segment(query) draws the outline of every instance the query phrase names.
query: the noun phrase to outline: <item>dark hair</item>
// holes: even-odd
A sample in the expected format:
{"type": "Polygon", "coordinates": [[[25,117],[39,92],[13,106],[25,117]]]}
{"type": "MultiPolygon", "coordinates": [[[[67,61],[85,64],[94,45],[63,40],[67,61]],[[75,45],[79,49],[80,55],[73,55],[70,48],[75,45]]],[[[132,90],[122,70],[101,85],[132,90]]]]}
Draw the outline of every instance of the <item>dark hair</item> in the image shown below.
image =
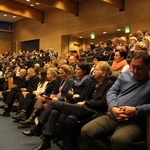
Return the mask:
{"type": "Polygon", "coordinates": [[[142,59],[144,63],[148,65],[150,62],[150,56],[147,51],[141,50],[135,50],[133,54],[133,58],[131,59],[135,58],[133,59],[140,59],[141,58],[142,59]]]}
{"type": "Polygon", "coordinates": [[[125,60],[127,56],[127,51],[126,51],[123,49],[119,49],[114,52],[119,52],[121,57],[124,57],[125,60]]]}
{"type": "Polygon", "coordinates": [[[39,73],[41,74],[40,85],[41,83],[40,87],[41,85],[41,88],[47,79],[47,70],[45,69],[40,69],[39,73]]]}
{"type": "Polygon", "coordinates": [[[103,61],[104,59],[104,55],[101,53],[98,52],[94,54],[94,58],[95,58],[99,61],[103,61]]]}
{"type": "Polygon", "coordinates": [[[111,45],[107,45],[107,47],[105,48],[107,51],[112,50],[113,52],[113,47],[111,45]]]}
{"type": "Polygon", "coordinates": [[[86,62],[80,62],[77,64],[80,69],[84,71],[85,71],[85,75],[88,75],[90,72],[90,65],[86,62]]]}

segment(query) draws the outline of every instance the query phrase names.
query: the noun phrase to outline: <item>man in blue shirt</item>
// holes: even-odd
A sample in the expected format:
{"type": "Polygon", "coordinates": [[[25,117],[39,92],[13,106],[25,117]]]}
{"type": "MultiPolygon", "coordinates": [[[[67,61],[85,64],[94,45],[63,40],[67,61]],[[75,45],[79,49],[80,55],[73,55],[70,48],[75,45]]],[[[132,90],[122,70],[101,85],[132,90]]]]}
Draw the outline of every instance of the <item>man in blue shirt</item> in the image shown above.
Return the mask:
{"type": "Polygon", "coordinates": [[[81,132],[82,138],[86,140],[94,150],[109,150],[124,150],[130,150],[132,143],[137,141],[145,135],[146,123],[146,115],[150,113],[150,80],[149,76],[150,64],[150,58],[149,54],[145,51],[136,51],[131,61],[131,71],[124,72],[119,76],[117,80],[107,93],[107,103],[110,111],[106,115],[99,117],[88,123],[82,128],[81,132]],[[107,144],[109,135],[111,135],[109,145],[107,144]]]}

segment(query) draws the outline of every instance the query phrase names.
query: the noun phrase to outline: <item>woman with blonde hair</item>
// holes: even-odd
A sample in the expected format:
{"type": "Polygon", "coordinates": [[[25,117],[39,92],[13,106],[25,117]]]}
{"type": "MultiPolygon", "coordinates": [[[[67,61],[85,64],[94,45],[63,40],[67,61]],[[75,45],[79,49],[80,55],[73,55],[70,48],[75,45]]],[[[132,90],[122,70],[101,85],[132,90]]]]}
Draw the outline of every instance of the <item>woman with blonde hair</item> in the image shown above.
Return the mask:
{"type": "Polygon", "coordinates": [[[142,38],[142,43],[143,41],[146,45],[147,47],[147,51],[150,55],[150,37],[146,36],[142,38]]]}

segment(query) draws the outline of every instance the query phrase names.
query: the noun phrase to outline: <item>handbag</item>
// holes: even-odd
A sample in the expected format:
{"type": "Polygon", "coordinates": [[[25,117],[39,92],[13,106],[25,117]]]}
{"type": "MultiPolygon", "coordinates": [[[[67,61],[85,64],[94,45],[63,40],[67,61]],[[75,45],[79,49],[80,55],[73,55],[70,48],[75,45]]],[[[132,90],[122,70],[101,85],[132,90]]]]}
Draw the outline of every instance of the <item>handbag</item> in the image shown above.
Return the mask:
{"type": "Polygon", "coordinates": [[[62,113],[69,115],[69,117],[75,120],[79,123],[83,122],[87,122],[91,120],[96,117],[97,113],[98,112],[94,110],[89,108],[84,105],[74,104],[67,103],[63,103],[62,106],[62,113]]]}

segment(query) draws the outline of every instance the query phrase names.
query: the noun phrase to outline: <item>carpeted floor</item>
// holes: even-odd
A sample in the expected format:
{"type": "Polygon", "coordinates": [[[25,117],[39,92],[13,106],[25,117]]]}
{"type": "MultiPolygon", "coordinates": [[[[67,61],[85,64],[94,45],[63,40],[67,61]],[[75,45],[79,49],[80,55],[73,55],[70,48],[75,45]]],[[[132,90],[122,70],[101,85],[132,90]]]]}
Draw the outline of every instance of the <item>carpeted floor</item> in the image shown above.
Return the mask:
{"type": "MultiPolygon", "coordinates": [[[[12,118],[10,117],[4,117],[0,116],[0,150],[30,150],[40,144],[42,140],[38,137],[32,136],[34,137],[29,137],[22,134],[22,130],[24,129],[17,129],[18,123],[14,123],[12,118]]],[[[60,149],[57,145],[52,142],[51,143],[51,150],[60,150],[60,149]]],[[[15,114],[16,113],[11,113],[11,116],[15,114]]],[[[0,109],[0,113],[4,110],[0,109]]]]}

